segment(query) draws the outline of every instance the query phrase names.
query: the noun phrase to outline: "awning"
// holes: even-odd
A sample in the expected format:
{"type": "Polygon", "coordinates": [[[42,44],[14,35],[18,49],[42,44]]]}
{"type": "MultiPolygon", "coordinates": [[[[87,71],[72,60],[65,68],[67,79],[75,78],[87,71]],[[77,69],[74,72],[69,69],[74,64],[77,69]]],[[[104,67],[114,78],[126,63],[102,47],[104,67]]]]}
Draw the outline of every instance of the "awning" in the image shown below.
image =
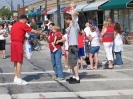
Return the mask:
{"type": "Polygon", "coordinates": [[[36,13],[37,16],[38,14],[38,16],[42,14],[42,12],[46,11],[44,10],[42,10],[36,13]]]}
{"type": "Polygon", "coordinates": [[[83,8],[87,6],[89,4],[80,4],[82,5],[77,5],[76,10],[77,12],[81,12],[83,8]]]}
{"type": "Polygon", "coordinates": [[[49,11],[52,9],[48,9],[44,11],[43,10],[42,15],[44,15],[49,11]]]}
{"type": "Polygon", "coordinates": [[[102,1],[104,0],[96,2],[90,4],[87,6],[83,8],[83,12],[84,11],[97,10],[101,8],[101,5],[105,4],[105,3],[109,1],[107,0],[102,1]]]}
{"type": "Polygon", "coordinates": [[[53,9],[47,12],[47,14],[52,14],[58,9],[56,8],[54,9],[53,9]]]}
{"type": "Polygon", "coordinates": [[[116,0],[118,1],[114,0],[110,0],[109,2],[102,6],[102,10],[116,9],[125,8],[129,7],[127,6],[129,2],[133,1],[131,0],[116,0]]]}
{"type": "Polygon", "coordinates": [[[36,16],[36,14],[40,11],[35,11],[37,12],[32,13],[32,16],[36,16]]]}
{"type": "Polygon", "coordinates": [[[71,6],[67,7],[63,10],[61,11],[64,13],[65,13],[71,9],[70,7],[71,6]]]}
{"type": "Polygon", "coordinates": [[[27,17],[28,15],[28,17],[32,15],[32,13],[33,13],[35,12],[30,12],[26,14],[27,17]]]}
{"type": "MultiPolygon", "coordinates": [[[[60,11],[64,10],[66,7],[62,7],[61,9],[60,7],[60,11]]],[[[55,11],[53,12],[56,13],[59,11],[57,10],[55,11]]]]}

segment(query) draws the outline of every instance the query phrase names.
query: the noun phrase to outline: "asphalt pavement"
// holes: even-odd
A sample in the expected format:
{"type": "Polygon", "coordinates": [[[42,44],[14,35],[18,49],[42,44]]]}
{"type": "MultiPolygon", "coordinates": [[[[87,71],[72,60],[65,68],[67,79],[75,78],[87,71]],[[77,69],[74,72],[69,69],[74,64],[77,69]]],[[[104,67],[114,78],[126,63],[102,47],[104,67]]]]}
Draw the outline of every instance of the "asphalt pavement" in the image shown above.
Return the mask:
{"type": "MultiPolygon", "coordinates": [[[[65,81],[66,80],[59,82],[53,81],[51,78],[54,73],[52,67],[50,56],[49,48],[46,45],[46,43],[43,43],[42,48],[40,51],[33,51],[31,59],[29,61],[25,56],[24,58],[24,62],[22,70],[22,78],[27,81],[29,82],[29,84],[24,86],[15,85],[13,82],[14,75],[13,70],[13,63],[10,62],[10,44],[8,40],[6,46],[6,51],[7,59],[0,59],[0,99],[133,99],[133,49],[133,45],[124,45],[124,50],[122,53],[123,60],[124,64],[122,67],[114,67],[114,69],[110,70],[105,70],[103,69],[103,65],[100,63],[105,59],[105,55],[104,50],[102,44],[101,46],[99,54],[99,68],[96,70],[79,70],[80,74],[81,82],[80,84],[70,84],[65,81]]],[[[68,72],[65,68],[63,69],[65,76],[65,78],[69,78],[72,72],[68,72]]],[[[62,56],[62,62],[64,68],[64,60],[62,56]]]]}

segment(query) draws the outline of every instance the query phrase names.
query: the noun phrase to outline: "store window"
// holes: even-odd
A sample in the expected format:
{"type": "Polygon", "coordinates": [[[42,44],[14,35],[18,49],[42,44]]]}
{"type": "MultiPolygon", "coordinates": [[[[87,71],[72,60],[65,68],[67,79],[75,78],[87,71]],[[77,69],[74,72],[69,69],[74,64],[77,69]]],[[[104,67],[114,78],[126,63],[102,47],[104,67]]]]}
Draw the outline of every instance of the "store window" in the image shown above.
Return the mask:
{"type": "Polygon", "coordinates": [[[129,17],[130,27],[130,31],[133,32],[133,9],[129,9],[129,17]]]}
{"type": "Polygon", "coordinates": [[[106,10],[104,13],[105,17],[104,15],[104,19],[108,19],[106,18],[109,17],[111,12],[111,10],[106,10]]]}
{"type": "Polygon", "coordinates": [[[128,9],[124,9],[124,24],[123,28],[125,29],[126,27],[129,31],[129,15],[128,11],[130,11],[128,9]]]}
{"type": "Polygon", "coordinates": [[[114,10],[114,22],[118,22],[119,21],[118,16],[118,10],[114,10]]]}
{"type": "Polygon", "coordinates": [[[124,20],[123,16],[124,17],[123,9],[122,9],[120,10],[119,11],[119,21],[122,27],[123,30],[123,24],[124,20]]]}

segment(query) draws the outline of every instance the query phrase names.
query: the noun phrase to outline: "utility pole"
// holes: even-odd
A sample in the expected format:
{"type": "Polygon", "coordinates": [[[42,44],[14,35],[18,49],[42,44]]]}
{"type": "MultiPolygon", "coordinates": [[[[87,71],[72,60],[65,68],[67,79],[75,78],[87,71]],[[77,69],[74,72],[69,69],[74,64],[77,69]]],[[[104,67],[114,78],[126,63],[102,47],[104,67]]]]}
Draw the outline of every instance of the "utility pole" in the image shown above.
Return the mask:
{"type": "Polygon", "coordinates": [[[13,18],[13,1],[11,0],[11,21],[13,18]]]}
{"type": "Polygon", "coordinates": [[[58,10],[57,14],[58,22],[57,23],[60,27],[61,29],[61,21],[60,8],[60,0],[57,0],[57,10],[58,10]]]}
{"type": "Polygon", "coordinates": [[[24,0],[22,0],[23,4],[23,15],[24,13],[24,9],[25,11],[24,6],[24,0]]]}
{"type": "MultiPolygon", "coordinates": [[[[45,8],[47,11],[47,0],[45,0],[45,8]]],[[[46,14],[47,16],[47,12],[46,10],[46,14]]]]}

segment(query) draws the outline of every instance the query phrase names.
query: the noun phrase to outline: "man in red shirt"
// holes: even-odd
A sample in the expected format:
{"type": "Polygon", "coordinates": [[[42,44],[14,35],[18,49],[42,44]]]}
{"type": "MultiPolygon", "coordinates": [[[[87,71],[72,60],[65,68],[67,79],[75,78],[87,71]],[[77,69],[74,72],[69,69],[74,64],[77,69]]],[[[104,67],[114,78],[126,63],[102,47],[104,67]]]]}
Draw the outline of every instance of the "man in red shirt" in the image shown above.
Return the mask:
{"type": "Polygon", "coordinates": [[[27,16],[26,15],[22,15],[19,17],[19,21],[15,23],[12,27],[11,32],[11,48],[10,46],[11,50],[11,61],[14,62],[14,74],[15,72],[14,83],[16,83],[18,85],[27,85],[28,83],[24,80],[21,79],[21,70],[23,62],[23,56],[24,52],[23,47],[25,39],[25,35],[27,31],[27,33],[31,32],[35,34],[44,35],[44,34],[32,29],[33,28],[31,28],[26,24],[27,20],[27,16]]]}

